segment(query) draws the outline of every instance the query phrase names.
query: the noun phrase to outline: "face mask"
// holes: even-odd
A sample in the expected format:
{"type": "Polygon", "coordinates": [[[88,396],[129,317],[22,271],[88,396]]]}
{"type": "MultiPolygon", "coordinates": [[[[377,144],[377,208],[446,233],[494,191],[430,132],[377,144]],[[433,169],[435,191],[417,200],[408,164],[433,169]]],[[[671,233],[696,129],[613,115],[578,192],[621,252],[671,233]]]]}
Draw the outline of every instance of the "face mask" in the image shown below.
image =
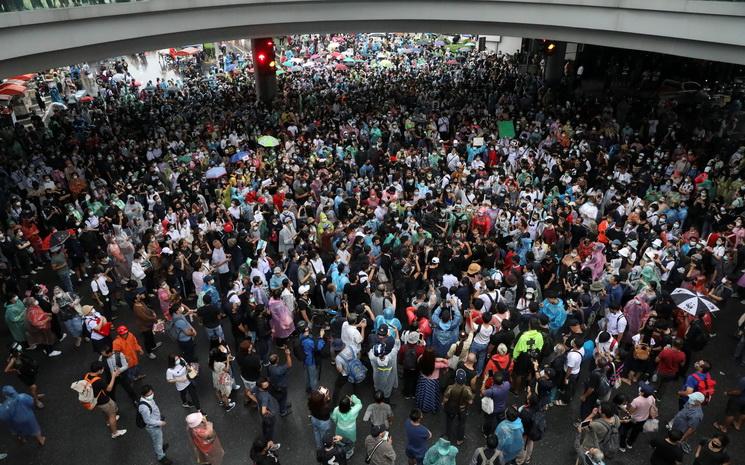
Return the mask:
{"type": "Polygon", "coordinates": [[[152,401],[154,398],[154,394],[152,394],[148,396],[143,397],[147,400],[150,401],[152,401]]]}

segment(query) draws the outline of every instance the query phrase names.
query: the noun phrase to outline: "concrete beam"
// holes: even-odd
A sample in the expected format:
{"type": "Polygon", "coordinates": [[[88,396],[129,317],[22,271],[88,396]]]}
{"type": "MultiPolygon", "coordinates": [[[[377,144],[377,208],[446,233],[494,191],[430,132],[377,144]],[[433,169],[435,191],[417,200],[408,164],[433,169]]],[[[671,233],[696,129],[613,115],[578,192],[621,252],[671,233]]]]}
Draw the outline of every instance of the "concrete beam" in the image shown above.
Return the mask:
{"type": "Polygon", "coordinates": [[[745,3],[677,0],[504,0],[448,1],[426,0],[401,1],[313,0],[151,0],[138,2],[0,14],[0,43],[12,45],[0,47],[0,77],[88,60],[94,60],[152,49],[228,39],[317,32],[430,32],[487,34],[521,37],[549,37],[556,40],[651,51],[695,58],[745,64],[745,3]]]}

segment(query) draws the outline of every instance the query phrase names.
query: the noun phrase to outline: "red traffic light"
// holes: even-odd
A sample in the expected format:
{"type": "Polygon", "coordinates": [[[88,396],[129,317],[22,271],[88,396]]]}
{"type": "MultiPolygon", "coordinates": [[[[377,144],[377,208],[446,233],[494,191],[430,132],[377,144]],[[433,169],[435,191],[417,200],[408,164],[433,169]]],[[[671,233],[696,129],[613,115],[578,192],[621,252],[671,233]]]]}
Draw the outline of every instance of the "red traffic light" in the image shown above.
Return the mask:
{"type": "Polygon", "coordinates": [[[257,55],[257,59],[261,62],[263,63],[266,59],[266,55],[264,53],[260,53],[257,55]]]}
{"type": "Polygon", "coordinates": [[[272,46],[273,45],[273,41],[272,40],[268,40],[266,44],[269,46],[272,46]]]}

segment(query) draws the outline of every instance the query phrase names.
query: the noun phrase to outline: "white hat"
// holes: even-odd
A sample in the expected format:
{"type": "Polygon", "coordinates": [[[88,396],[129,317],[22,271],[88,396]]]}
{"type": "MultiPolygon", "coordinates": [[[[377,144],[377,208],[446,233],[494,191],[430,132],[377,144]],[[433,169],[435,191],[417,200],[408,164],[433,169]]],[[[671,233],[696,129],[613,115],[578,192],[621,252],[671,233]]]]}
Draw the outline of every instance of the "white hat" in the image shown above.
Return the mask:
{"type": "Polygon", "coordinates": [[[652,246],[656,248],[660,248],[662,245],[662,241],[658,238],[659,239],[655,239],[652,243],[652,246]]]}
{"type": "Polygon", "coordinates": [[[195,412],[188,415],[187,414],[186,421],[187,425],[191,428],[194,428],[200,425],[204,419],[204,417],[202,413],[198,412],[195,412]]]}
{"type": "Polygon", "coordinates": [[[630,250],[626,247],[623,247],[618,251],[619,255],[625,258],[628,258],[630,254],[630,250]]]}
{"type": "Polygon", "coordinates": [[[310,289],[310,286],[308,285],[300,285],[298,289],[299,294],[302,295],[308,293],[310,289]]]}
{"type": "Polygon", "coordinates": [[[168,247],[164,247],[163,249],[162,247],[161,253],[164,254],[169,255],[173,254],[173,251],[168,247]]]}
{"type": "Polygon", "coordinates": [[[366,283],[368,280],[368,275],[366,272],[362,271],[361,270],[358,274],[359,279],[360,283],[366,283]]]}
{"type": "Polygon", "coordinates": [[[439,257],[433,257],[431,261],[432,264],[439,264],[440,262],[440,261],[439,257]]]}

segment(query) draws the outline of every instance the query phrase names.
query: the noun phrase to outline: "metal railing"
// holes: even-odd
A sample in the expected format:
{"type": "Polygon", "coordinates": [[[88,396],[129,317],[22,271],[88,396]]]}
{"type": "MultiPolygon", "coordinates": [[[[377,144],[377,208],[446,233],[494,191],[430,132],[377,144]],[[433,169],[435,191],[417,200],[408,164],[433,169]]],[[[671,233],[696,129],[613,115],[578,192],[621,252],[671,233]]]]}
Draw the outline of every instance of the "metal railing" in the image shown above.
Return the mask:
{"type": "Polygon", "coordinates": [[[123,3],[131,3],[137,1],[149,1],[147,0],[0,0],[0,13],[9,12],[55,9],[62,8],[68,8],[85,7],[95,5],[123,3]]]}

